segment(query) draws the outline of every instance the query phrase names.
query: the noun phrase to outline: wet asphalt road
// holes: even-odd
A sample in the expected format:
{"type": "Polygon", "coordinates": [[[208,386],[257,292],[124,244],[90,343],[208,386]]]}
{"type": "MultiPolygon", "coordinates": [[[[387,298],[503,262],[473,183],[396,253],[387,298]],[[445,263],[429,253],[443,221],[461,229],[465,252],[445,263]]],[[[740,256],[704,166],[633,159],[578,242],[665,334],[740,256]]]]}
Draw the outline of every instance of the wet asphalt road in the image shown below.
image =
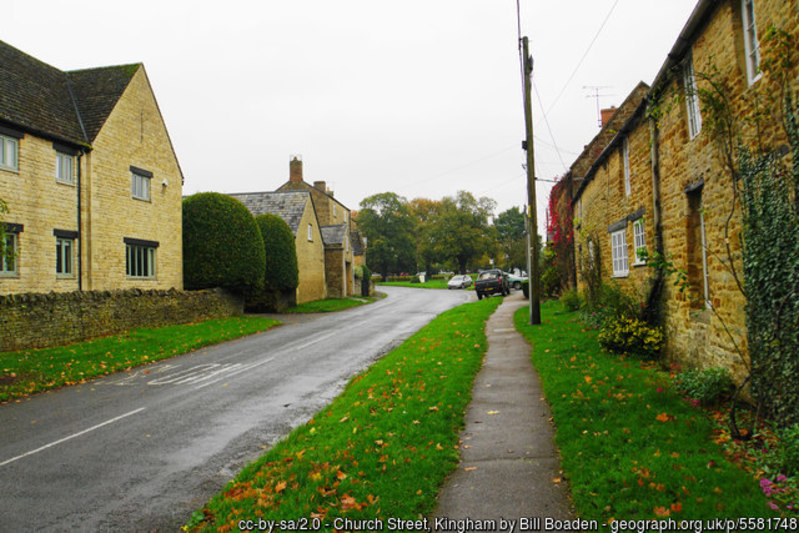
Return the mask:
{"type": "Polygon", "coordinates": [[[0,531],[174,531],[242,468],[331,401],[351,377],[445,310],[475,298],[473,292],[382,288],[389,296],[381,301],[344,312],[298,319],[272,330],[73,387],[38,395],[22,403],[0,406],[0,531]]]}

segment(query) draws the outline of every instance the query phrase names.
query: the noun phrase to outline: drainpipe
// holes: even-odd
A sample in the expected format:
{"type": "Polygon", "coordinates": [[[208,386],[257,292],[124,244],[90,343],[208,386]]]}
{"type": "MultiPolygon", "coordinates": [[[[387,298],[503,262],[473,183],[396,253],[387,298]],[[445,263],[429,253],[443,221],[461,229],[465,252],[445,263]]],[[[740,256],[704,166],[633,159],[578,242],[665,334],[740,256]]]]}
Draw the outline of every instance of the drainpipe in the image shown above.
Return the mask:
{"type": "Polygon", "coordinates": [[[77,228],[78,232],[77,243],[77,255],[78,277],[78,291],[83,291],[82,280],[82,230],[81,185],[81,160],[83,153],[82,147],[78,152],[77,159],[77,228]]]}
{"type": "Polygon", "coordinates": [[[649,117],[649,123],[651,146],[650,156],[651,161],[653,200],[653,220],[655,236],[655,251],[663,256],[664,250],[661,217],[660,184],[659,157],[659,127],[655,118],[649,117]]]}
{"type": "MultiPolygon", "coordinates": [[[[650,156],[652,179],[653,209],[652,217],[653,219],[655,252],[664,259],[664,249],[660,192],[659,140],[659,128],[656,118],[649,116],[650,144],[650,156]]],[[[646,308],[649,315],[646,320],[661,325],[663,321],[662,307],[663,303],[662,295],[666,280],[663,268],[656,268],[654,280],[648,295],[646,308]]]]}

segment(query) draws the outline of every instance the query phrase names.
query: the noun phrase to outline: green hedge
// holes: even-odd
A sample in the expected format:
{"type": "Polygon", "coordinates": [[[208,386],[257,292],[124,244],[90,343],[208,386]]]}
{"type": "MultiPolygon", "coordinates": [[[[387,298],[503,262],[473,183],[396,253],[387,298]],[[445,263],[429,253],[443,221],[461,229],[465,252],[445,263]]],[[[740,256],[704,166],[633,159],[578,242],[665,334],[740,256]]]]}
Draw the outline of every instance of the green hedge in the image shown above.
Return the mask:
{"type": "Polygon", "coordinates": [[[262,214],[254,218],[262,235],[266,254],[265,281],[266,287],[278,290],[295,290],[299,282],[295,239],[289,227],[279,216],[271,214],[262,214]]]}
{"type": "Polygon", "coordinates": [[[184,285],[187,290],[221,287],[241,294],[263,286],[265,263],[264,243],[254,218],[242,203],[227,195],[209,192],[196,194],[183,199],[183,251],[184,285]]]}

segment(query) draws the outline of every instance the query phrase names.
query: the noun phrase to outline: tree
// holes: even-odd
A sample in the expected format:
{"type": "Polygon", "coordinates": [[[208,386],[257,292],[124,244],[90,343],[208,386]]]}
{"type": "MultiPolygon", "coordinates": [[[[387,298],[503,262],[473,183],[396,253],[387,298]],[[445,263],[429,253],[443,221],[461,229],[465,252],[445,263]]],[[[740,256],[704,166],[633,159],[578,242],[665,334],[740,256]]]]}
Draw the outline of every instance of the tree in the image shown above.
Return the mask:
{"type": "Polygon", "coordinates": [[[547,216],[547,238],[548,262],[553,274],[549,278],[550,290],[558,292],[562,289],[570,287],[575,276],[574,255],[573,220],[573,212],[571,204],[572,199],[569,190],[569,182],[565,179],[560,179],[550,192],[547,216]]]}
{"type": "Polygon", "coordinates": [[[495,245],[494,228],[488,224],[488,220],[496,206],[495,201],[485,197],[476,200],[471,193],[464,191],[458,191],[455,197],[445,197],[441,202],[441,207],[438,214],[434,219],[431,233],[437,251],[443,259],[453,262],[461,273],[465,272],[468,266],[474,264],[485,252],[490,254],[494,251],[495,245]]]}
{"type": "Polygon", "coordinates": [[[288,225],[279,216],[267,213],[256,216],[255,220],[263,240],[265,252],[265,267],[263,288],[252,292],[247,299],[247,309],[260,312],[278,311],[296,304],[296,289],[299,283],[298,274],[298,267],[295,238],[288,225]]]}
{"type": "Polygon", "coordinates": [[[441,211],[441,202],[424,198],[415,198],[409,204],[410,212],[413,217],[416,228],[415,234],[416,242],[416,261],[418,268],[427,272],[433,271],[433,265],[442,263],[442,258],[439,251],[436,247],[436,243],[433,237],[433,231],[435,227],[436,219],[441,211]]]}
{"type": "Polygon", "coordinates": [[[384,276],[390,272],[415,269],[415,248],[414,237],[415,225],[406,199],[392,192],[385,192],[368,197],[361,201],[357,221],[358,226],[368,239],[368,248],[369,262],[384,276]]]}
{"type": "Polygon", "coordinates": [[[502,256],[501,263],[506,270],[510,270],[514,267],[525,269],[527,261],[526,240],[524,215],[519,207],[513,207],[499,214],[495,219],[494,224],[498,237],[498,241],[500,252],[502,256]]]}
{"type": "Polygon", "coordinates": [[[200,289],[214,287],[223,287],[242,294],[263,287],[266,258],[263,239],[253,216],[241,202],[224,194],[208,192],[195,194],[183,200],[183,238],[184,284],[187,289],[200,289]]]}

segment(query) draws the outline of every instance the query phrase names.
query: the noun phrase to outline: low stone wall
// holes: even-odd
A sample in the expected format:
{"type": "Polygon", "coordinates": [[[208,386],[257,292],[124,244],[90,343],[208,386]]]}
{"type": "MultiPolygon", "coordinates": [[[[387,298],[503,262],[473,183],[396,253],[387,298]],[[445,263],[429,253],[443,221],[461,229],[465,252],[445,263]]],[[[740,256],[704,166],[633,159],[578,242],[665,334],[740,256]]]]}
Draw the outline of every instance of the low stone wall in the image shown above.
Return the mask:
{"type": "Polygon", "coordinates": [[[130,290],[56,293],[31,293],[0,296],[0,352],[61,345],[101,336],[115,334],[141,327],[156,327],[238,315],[243,313],[243,300],[219,289],[200,291],[152,290],[128,289],[130,290]]]}

